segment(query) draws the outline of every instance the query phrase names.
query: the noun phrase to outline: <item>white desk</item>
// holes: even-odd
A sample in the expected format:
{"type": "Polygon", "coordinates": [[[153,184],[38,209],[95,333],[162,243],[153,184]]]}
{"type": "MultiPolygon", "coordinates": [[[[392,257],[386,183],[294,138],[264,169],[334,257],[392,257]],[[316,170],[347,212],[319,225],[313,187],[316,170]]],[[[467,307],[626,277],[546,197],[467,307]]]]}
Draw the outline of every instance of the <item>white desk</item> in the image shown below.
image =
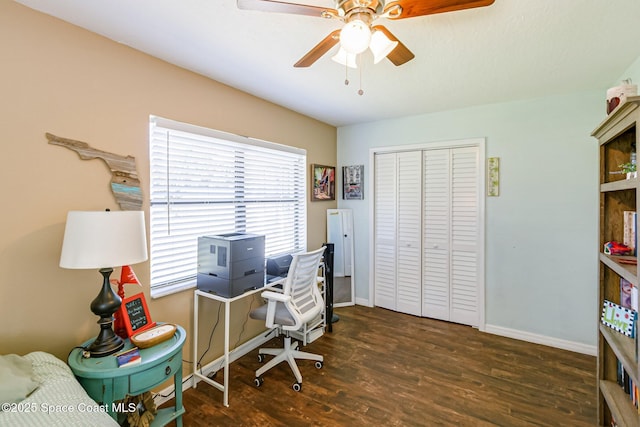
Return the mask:
{"type": "MultiPolygon", "coordinates": [[[[223,405],[229,406],[228,400],[229,388],[229,365],[231,361],[229,343],[230,332],[229,328],[231,303],[236,301],[264,291],[283,283],[285,279],[283,278],[270,283],[261,288],[248,291],[238,296],[230,298],[199,290],[194,290],[194,332],[192,336],[193,344],[193,381],[192,385],[195,389],[197,384],[197,379],[204,381],[223,392],[223,405]],[[198,372],[198,316],[199,310],[198,306],[200,297],[206,298],[218,301],[224,304],[224,350],[223,361],[224,377],[222,384],[198,372]]],[[[235,360],[253,349],[249,348],[242,352],[238,352],[233,355],[235,360]]]]}

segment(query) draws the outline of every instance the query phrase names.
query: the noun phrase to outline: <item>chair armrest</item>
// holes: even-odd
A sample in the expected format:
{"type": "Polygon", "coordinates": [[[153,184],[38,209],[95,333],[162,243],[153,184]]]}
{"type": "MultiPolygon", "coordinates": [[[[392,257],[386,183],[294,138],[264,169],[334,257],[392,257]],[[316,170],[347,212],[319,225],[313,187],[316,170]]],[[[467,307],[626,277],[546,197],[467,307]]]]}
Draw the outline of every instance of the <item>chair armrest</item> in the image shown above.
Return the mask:
{"type": "Polygon", "coordinates": [[[278,301],[283,303],[288,301],[291,299],[291,295],[285,295],[281,293],[270,291],[265,291],[260,295],[264,298],[270,300],[278,301]]]}

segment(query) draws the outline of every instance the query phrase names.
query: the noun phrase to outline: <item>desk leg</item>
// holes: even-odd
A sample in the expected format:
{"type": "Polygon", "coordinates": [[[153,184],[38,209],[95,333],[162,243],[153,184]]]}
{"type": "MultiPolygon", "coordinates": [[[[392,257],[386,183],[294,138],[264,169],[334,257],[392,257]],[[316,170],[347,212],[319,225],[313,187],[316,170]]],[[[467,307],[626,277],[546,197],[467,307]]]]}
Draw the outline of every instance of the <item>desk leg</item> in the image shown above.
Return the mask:
{"type": "Polygon", "coordinates": [[[198,305],[199,299],[198,294],[194,292],[194,318],[193,316],[194,324],[194,333],[192,338],[193,344],[193,364],[192,387],[195,389],[197,385],[197,378],[196,374],[198,369],[198,305]]]}
{"type": "MultiPolygon", "coordinates": [[[[175,411],[178,412],[183,410],[182,393],[182,365],[180,365],[179,369],[177,369],[174,375],[174,380],[175,402],[175,411]]],[[[182,418],[182,414],[176,418],[176,427],[182,427],[183,425],[182,418]]]]}
{"type": "Polygon", "coordinates": [[[229,385],[229,354],[230,350],[229,347],[230,325],[230,302],[225,300],[225,329],[224,352],[224,402],[224,406],[228,407],[229,405],[228,401],[229,385]]]}

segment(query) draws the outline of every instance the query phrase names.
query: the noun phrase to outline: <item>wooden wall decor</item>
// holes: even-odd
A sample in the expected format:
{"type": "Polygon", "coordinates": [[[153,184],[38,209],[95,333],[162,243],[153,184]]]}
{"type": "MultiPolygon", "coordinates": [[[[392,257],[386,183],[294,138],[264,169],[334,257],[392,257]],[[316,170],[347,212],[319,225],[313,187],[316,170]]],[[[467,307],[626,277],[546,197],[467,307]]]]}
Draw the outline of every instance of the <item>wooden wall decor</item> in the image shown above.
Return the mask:
{"type": "Polygon", "coordinates": [[[46,133],[49,144],[65,147],[78,153],[82,160],[89,160],[98,158],[104,161],[111,172],[111,188],[117,202],[122,210],[142,210],[142,195],[139,178],[136,169],[135,158],[132,156],[123,156],[91,148],[88,143],[71,139],[59,137],[50,133],[46,133]]]}

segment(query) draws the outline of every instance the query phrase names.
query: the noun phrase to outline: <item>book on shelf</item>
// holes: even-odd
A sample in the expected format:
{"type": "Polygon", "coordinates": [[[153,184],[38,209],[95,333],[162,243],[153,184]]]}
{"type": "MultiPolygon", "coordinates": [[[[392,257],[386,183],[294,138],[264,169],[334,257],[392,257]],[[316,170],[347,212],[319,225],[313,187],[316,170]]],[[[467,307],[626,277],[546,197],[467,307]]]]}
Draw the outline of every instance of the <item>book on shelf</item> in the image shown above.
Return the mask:
{"type": "Polygon", "coordinates": [[[617,383],[628,397],[634,407],[639,414],[640,410],[639,400],[640,392],[637,385],[633,382],[632,378],[625,370],[621,362],[618,359],[617,364],[617,383]]]}
{"type": "Polygon", "coordinates": [[[632,291],[633,285],[627,280],[623,278],[620,278],[620,305],[626,308],[633,309],[632,304],[632,291]]]}
{"type": "Polygon", "coordinates": [[[142,363],[141,362],[141,356],[138,347],[134,347],[128,350],[115,354],[115,356],[117,361],[118,367],[123,368],[121,367],[126,367],[142,363]]]}
{"type": "Polygon", "coordinates": [[[637,256],[637,250],[636,252],[637,242],[637,211],[623,211],[623,244],[634,250],[632,255],[637,256]]]}

